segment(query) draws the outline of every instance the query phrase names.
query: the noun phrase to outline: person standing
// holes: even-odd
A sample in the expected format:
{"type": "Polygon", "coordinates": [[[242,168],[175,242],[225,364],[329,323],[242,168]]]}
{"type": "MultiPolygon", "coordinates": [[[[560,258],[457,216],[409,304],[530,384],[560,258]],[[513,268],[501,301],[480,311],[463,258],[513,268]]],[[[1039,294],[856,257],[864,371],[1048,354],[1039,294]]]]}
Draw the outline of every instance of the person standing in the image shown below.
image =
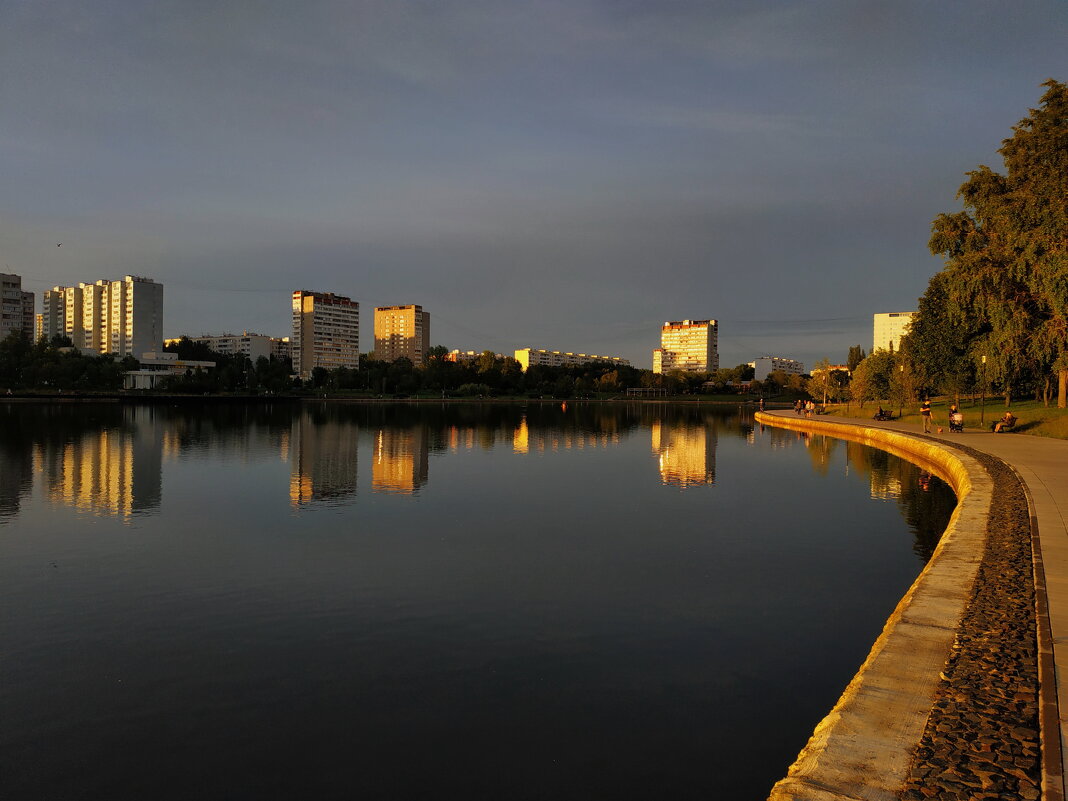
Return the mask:
{"type": "Polygon", "coordinates": [[[924,433],[930,433],[932,420],[931,405],[929,400],[925,399],[922,403],[920,409],[920,413],[922,420],[924,433]]]}

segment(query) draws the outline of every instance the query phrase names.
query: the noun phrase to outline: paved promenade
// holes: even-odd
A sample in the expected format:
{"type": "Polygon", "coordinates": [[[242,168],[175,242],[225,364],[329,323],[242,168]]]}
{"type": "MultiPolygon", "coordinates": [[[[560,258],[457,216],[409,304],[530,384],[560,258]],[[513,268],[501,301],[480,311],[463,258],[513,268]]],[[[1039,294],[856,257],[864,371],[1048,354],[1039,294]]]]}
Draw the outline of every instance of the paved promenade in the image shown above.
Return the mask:
{"type": "MultiPolygon", "coordinates": [[[[987,430],[967,429],[962,433],[948,433],[948,423],[936,417],[934,432],[941,425],[946,433],[929,435],[934,439],[959,444],[1002,459],[1016,470],[1029,491],[1039,535],[1041,566],[1047,596],[1054,676],[1042,676],[1043,683],[1055,681],[1057,708],[1048,707],[1043,711],[1044,725],[1060,728],[1061,770],[1057,777],[1055,764],[1047,774],[1046,800],[1057,801],[1063,800],[1068,751],[1068,441],[1029,436],[1018,433],[993,434],[987,430]]],[[[847,423],[923,436],[922,425],[875,421],[869,418],[850,418],[835,416],[816,416],[812,420],[839,423],[847,423]]],[[[772,413],[796,419],[797,415],[792,410],[772,413]]]]}

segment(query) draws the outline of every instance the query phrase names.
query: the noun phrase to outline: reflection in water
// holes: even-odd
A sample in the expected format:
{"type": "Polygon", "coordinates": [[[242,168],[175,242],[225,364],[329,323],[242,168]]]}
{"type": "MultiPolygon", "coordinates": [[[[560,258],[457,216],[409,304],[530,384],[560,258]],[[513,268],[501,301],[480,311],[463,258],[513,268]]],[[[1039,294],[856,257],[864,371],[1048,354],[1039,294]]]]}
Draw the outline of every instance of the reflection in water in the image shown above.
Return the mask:
{"type": "Polygon", "coordinates": [[[739,437],[751,446],[778,449],[804,447],[815,472],[826,474],[837,465],[840,447],[845,449],[844,473],[866,477],[872,499],[897,502],[915,536],[915,552],[928,559],[942,531],[937,522],[956,502],[943,483],[885,452],[823,436],[753,425],[747,410],[661,404],[572,404],[564,408],[556,404],[510,405],[430,405],[240,406],[184,407],[97,405],[5,406],[7,417],[0,443],[0,523],[19,514],[21,502],[31,492],[37,476],[48,499],[80,510],[127,517],[159,507],[162,493],[162,462],[189,457],[221,456],[246,462],[280,459],[289,463],[288,497],[291,505],[299,507],[323,501],[355,503],[357,492],[357,466],[361,430],[370,442],[372,492],[413,495],[429,483],[429,453],[492,449],[505,442],[514,454],[540,454],[577,449],[616,448],[635,431],[648,429],[661,484],[683,488],[715,485],[718,436],[739,437]]]}
{"type": "Polygon", "coordinates": [[[289,492],[291,505],[297,506],[320,500],[334,500],[355,495],[357,488],[357,460],[359,428],[352,422],[333,419],[319,410],[311,411],[304,409],[294,416],[290,438],[290,481],[289,492]]]}
{"type": "Polygon", "coordinates": [[[663,422],[656,419],[651,426],[652,449],[654,456],[658,457],[660,474],[662,483],[683,488],[696,485],[712,485],[715,481],[716,428],[714,424],[702,425],[691,425],[684,422],[663,422]]]}
{"type": "Polygon", "coordinates": [[[0,402],[0,592],[5,647],[14,661],[1,684],[0,771],[10,797],[191,797],[208,781],[221,797],[540,798],[644,798],[763,798],[839,693],[916,571],[936,540],[953,498],[940,482],[878,451],[756,427],[736,408],[660,404],[398,405],[358,404],[20,406],[0,402]],[[53,501],[107,515],[77,525],[53,501]],[[867,495],[896,481],[899,496],[873,503],[867,495]],[[189,732],[196,732],[197,772],[188,775],[189,732]],[[366,467],[357,495],[358,450],[366,467]],[[911,544],[895,503],[914,531],[911,544]]]}
{"type": "Polygon", "coordinates": [[[427,482],[429,469],[428,462],[428,439],[426,427],[421,426],[410,428],[381,428],[375,433],[372,467],[372,487],[374,491],[402,494],[413,494],[427,482]]]}
{"type": "Polygon", "coordinates": [[[83,511],[128,517],[136,513],[152,510],[159,506],[161,498],[162,453],[162,428],[153,407],[126,407],[121,410],[122,424],[84,433],[64,440],[47,438],[33,445],[34,473],[41,476],[49,499],[83,511]]]}

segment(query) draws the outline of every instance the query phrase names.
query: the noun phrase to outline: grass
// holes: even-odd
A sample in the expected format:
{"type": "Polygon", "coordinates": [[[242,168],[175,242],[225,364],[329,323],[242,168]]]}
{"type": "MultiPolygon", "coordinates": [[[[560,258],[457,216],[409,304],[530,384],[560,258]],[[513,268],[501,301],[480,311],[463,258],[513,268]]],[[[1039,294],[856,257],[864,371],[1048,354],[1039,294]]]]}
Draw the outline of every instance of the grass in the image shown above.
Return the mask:
{"type": "MultiPolygon", "coordinates": [[[[1009,409],[1018,419],[1014,433],[1068,440],[1068,409],[1058,409],[1055,405],[1048,407],[1035,400],[1013,401],[1009,409]]],[[[981,415],[981,403],[977,399],[973,405],[969,398],[962,398],[961,409],[964,416],[965,430],[989,430],[991,424],[1003,415],[1005,408],[1002,398],[986,398],[985,415],[981,415]]],[[[871,418],[881,403],[877,401],[869,401],[861,409],[857,404],[828,406],[828,413],[841,416],[871,418]]],[[[948,408],[953,400],[949,398],[932,399],[933,426],[948,430],[948,408]]],[[[913,423],[922,431],[922,424],[917,404],[903,409],[901,422],[905,424],[913,423]]],[[[881,401],[882,408],[891,410],[897,420],[898,408],[887,401],[881,401]]]]}

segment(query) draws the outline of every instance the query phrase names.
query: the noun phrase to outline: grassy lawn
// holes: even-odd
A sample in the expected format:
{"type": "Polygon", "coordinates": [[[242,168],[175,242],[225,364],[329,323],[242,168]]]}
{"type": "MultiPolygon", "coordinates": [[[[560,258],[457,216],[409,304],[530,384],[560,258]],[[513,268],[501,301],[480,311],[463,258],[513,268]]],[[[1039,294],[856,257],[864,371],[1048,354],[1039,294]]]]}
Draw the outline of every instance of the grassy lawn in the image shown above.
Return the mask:
{"type": "MultiPolygon", "coordinates": [[[[1010,410],[1018,419],[1014,433],[1063,439],[1068,439],[1068,409],[1059,409],[1054,406],[1046,407],[1040,402],[1032,400],[1013,401],[1010,410]]],[[[962,399],[961,410],[964,416],[965,430],[989,430],[991,423],[999,419],[1005,411],[1003,399],[987,397],[984,424],[980,423],[981,405],[978,399],[973,406],[969,398],[962,399]]],[[[865,402],[862,410],[857,404],[828,406],[828,414],[870,419],[880,405],[878,401],[865,402]]],[[[948,431],[948,408],[952,401],[948,398],[932,399],[933,425],[948,431]]],[[[922,431],[922,424],[917,405],[904,408],[901,420],[904,424],[913,424],[922,431]]],[[[893,411],[896,420],[898,408],[883,400],[882,407],[893,411]]]]}

